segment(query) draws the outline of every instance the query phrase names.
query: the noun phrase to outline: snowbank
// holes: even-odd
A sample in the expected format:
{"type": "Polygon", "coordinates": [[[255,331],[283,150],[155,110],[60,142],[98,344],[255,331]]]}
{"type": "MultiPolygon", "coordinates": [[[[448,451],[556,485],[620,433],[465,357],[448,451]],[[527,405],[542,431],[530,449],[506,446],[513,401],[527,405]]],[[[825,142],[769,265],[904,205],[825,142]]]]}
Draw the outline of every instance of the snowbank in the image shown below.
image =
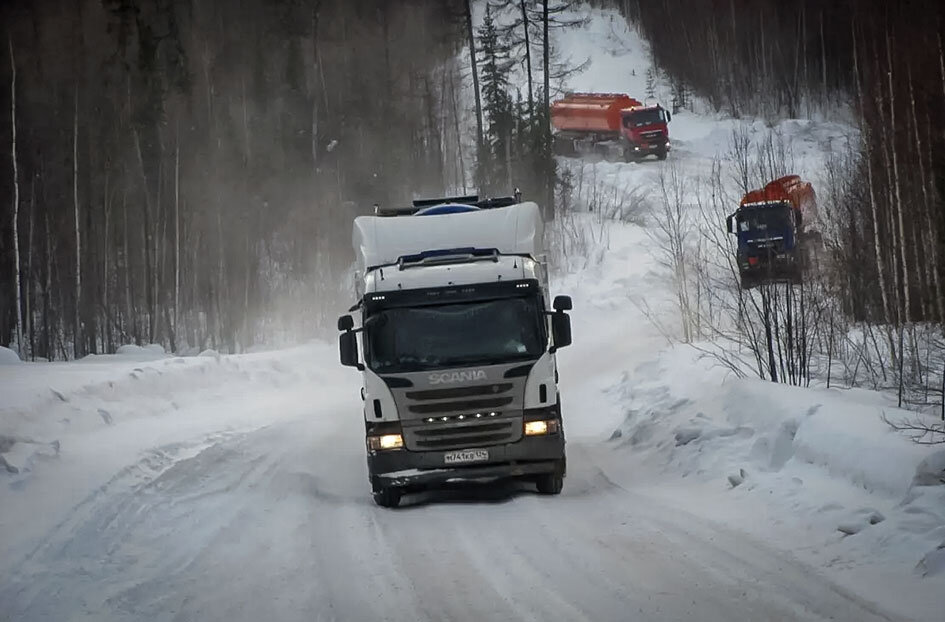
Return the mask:
{"type": "MultiPolygon", "coordinates": [[[[690,346],[671,344],[663,334],[671,334],[678,316],[669,279],[659,262],[652,238],[638,225],[611,221],[603,235],[608,249],[595,262],[557,281],[556,290],[574,296],[574,346],[560,353],[563,404],[570,438],[590,437],[612,449],[600,461],[606,476],[627,489],[651,494],[686,511],[734,526],[796,554],[861,594],[875,594],[876,602],[896,602],[902,593],[907,614],[926,620],[929,590],[945,589],[945,447],[919,446],[892,430],[882,419],[914,418],[914,413],[898,410],[888,396],[864,390],[807,389],[736,377],[690,346]]],[[[614,181],[645,176],[640,168],[615,163],[588,165],[611,171],[614,181]]],[[[578,226],[599,227],[592,213],[574,218],[578,226]]]]}
{"type": "Polygon", "coordinates": [[[16,352],[8,348],[0,346],[0,365],[18,364],[22,362],[16,352]]]}
{"type": "Polygon", "coordinates": [[[116,354],[120,356],[143,359],[160,358],[166,355],[164,348],[158,344],[149,344],[145,346],[139,346],[132,344],[121,345],[116,351],[116,354]]]}
{"type": "Polygon", "coordinates": [[[323,343],[268,354],[221,356],[211,350],[191,358],[168,357],[161,346],[122,345],[115,355],[93,355],[76,362],[43,363],[9,366],[0,379],[0,441],[0,453],[9,472],[26,477],[38,459],[60,451],[69,451],[73,439],[95,433],[111,426],[119,426],[146,418],[174,414],[191,401],[208,400],[217,402],[263,388],[286,386],[311,378],[315,370],[307,363],[313,352],[325,348],[323,343]]]}

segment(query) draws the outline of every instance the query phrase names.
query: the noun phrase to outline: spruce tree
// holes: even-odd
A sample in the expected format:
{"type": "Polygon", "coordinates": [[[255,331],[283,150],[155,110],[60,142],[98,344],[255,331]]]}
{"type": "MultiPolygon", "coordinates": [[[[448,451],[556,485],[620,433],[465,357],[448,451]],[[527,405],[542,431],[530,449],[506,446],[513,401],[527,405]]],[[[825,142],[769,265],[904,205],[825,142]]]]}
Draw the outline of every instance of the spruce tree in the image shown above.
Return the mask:
{"type": "Polygon", "coordinates": [[[505,172],[510,164],[508,160],[515,121],[514,103],[509,94],[509,86],[507,76],[510,64],[508,48],[501,39],[492,16],[491,6],[487,5],[484,21],[478,32],[479,46],[482,59],[481,80],[483,111],[488,120],[484,134],[483,148],[478,157],[479,175],[486,187],[481,190],[494,191],[505,186],[505,172]]]}

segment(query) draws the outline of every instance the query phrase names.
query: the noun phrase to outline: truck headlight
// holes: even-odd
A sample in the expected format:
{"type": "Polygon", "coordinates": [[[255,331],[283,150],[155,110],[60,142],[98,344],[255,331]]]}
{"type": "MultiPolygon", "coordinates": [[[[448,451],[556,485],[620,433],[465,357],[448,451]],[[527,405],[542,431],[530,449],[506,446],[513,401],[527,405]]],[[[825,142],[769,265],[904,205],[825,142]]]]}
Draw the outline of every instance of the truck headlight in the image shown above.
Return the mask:
{"type": "Polygon", "coordinates": [[[558,430],[558,420],[537,420],[535,421],[527,421],[524,425],[524,432],[525,436],[532,436],[545,435],[557,432],[558,430]]]}
{"type": "Polygon", "coordinates": [[[399,449],[404,446],[403,439],[401,434],[385,434],[387,435],[375,436],[368,436],[367,439],[368,449],[373,451],[399,449]]]}

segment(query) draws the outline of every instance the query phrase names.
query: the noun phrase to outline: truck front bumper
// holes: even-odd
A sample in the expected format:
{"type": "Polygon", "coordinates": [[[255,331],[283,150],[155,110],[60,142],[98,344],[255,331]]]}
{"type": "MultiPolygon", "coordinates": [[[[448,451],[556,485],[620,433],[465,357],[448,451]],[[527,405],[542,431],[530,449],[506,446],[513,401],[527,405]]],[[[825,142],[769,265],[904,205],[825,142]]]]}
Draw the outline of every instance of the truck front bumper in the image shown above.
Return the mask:
{"type": "Polygon", "coordinates": [[[632,151],[644,154],[650,154],[662,151],[670,151],[671,148],[668,142],[666,143],[648,143],[634,144],[631,148],[632,151]]]}
{"type": "Polygon", "coordinates": [[[760,254],[740,254],[738,257],[738,263],[740,271],[744,274],[756,275],[760,277],[770,273],[779,274],[788,274],[797,268],[796,255],[792,252],[780,252],[782,253],[760,254]]]}
{"type": "Polygon", "coordinates": [[[401,450],[373,452],[368,455],[368,468],[370,480],[374,490],[392,487],[405,488],[420,488],[442,484],[463,481],[489,480],[551,473],[560,468],[565,456],[565,440],[562,433],[546,436],[525,437],[515,443],[485,447],[489,452],[489,461],[462,465],[445,464],[445,451],[428,451],[420,452],[401,450]]]}

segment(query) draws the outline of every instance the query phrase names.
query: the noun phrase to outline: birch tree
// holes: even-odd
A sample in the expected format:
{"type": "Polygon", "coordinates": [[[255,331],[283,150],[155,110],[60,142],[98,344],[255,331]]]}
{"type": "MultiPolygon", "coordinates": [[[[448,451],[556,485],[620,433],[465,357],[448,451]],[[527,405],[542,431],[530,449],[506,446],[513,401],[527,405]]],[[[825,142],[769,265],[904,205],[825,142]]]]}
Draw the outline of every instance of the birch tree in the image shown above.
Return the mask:
{"type": "Polygon", "coordinates": [[[19,178],[17,164],[17,140],[16,132],[17,128],[16,107],[16,67],[12,34],[8,33],[11,75],[10,89],[11,115],[11,154],[13,189],[13,200],[12,204],[13,222],[12,228],[13,236],[14,262],[14,273],[16,332],[16,340],[18,353],[21,358],[25,357],[21,294],[22,296],[19,238],[19,178]]]}

